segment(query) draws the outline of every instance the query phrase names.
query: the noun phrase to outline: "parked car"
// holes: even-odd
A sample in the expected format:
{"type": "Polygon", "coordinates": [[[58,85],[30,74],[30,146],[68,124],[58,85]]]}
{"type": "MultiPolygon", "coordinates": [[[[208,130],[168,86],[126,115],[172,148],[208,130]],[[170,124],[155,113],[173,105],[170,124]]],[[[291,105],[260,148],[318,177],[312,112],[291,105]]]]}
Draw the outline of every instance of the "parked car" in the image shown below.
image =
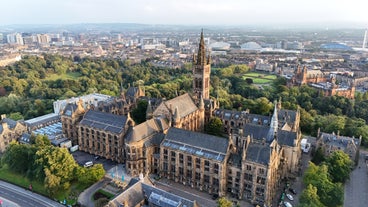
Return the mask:
{"type": "Polygon", "coordinates": [[[293,196],[290,194],[286,194],[287,198],[292,201],[294,200],[293,196]]]}
{"type": "Polygon", "coordinates": [[[295,195],[298,193],[292,188],[289,188],[289,191],[295,195]]]}
{"type": "Polygon", "coordinates": [[[286,201],[285,200],[284,205],[286,207],[293,207],[292,204],[286,201]]]}

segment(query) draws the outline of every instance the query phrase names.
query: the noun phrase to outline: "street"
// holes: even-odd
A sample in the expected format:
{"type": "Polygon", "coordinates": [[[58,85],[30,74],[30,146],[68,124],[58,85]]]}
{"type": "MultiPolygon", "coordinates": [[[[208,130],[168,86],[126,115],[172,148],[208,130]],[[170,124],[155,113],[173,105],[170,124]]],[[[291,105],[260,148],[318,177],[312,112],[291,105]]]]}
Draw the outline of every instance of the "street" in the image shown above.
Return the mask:
{"type": "Polygon", "coordinates": [[[2,207],[3,206],[12,207],[19,206],[40,207],[59,207],[63,206],[63,205],[48,198],[38,194],[29,191],[20,187],[1,181],[0,182],[0,192],[1,198],[4,198],[2,207]]]}
{"type": "Polygon", "coordinates": [[[352,171],[350,175],[350,179],[346,181],[345,186],[344,203],[344,207],[349,207],[366,206],[368,202],[368,180],[367,167],[365,163],[365,156],[368,152],[364,151],[361,150],[360,155],[359,163],[357,167],[352,171]]]}

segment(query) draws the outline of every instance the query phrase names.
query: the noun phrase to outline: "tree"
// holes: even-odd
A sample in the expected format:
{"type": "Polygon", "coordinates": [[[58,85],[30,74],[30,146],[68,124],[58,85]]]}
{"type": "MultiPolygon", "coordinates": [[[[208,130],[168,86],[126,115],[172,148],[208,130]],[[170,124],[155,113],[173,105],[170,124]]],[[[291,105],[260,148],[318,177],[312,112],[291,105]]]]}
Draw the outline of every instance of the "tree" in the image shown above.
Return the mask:
{"type": "Polygon", "coordinates": [[[347,154],[340,150],[336,151],[335,151],[328,157],[326,162],[328,166],[329,174],[331,175],[333,183],[334,182],[339,182],[344,183],[349,177],[353,163],[347,154]]]}
{"type": "Polygon", "coordinates": [[[148,102],[144,100],[140,100],[138,103],[138,104],[137,108],[133,109],[133,112],[132,110],[131,115],[134,121],[138,124],[142,123],[142,122],[146,121],[146,112],[148,104],[148,102]]]}
{"type": "Polygon", "coordinates": [[[219,204],[216,206],[221,207],[231,207],[233,206],[232,202],[224,197],[220,197],[222,198],[219,198],[217,202],[219,204]]]}
{"type": "Polygon", "coordinates": [[[311,161],[315,164],[317,164],[317,165],[323,162],[324,161],[325,161],[324,149],[322,147],[318,147],[316,151],[314,153],[313,157],[311,161]]]}
{"type": "Polygon", "coordinates": [[[211,117],[207,125],[205,127],[205,131],[208,135],[209,134],[217,136],[222,136],[223,131],[222,128],[223,125],[221,119],[217,117],[211,117]]]}
{"type": "Polygon", "coordinates": [[[324,207],[324,206],[321,202],[319,197],[317,193],[317,188],[314,186],[310,184],[309,184],[305,190],[302,193],[300,197],[299,207],[324,207]]]}

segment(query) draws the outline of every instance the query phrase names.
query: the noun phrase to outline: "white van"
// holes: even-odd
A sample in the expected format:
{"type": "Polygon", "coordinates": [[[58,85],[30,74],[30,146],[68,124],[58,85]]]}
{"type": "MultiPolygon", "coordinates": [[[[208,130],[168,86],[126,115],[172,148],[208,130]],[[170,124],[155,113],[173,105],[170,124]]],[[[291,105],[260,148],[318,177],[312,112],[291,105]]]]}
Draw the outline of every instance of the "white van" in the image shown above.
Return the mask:
{"type": "Polygon", "coordinates": [[[84,166],[84,167],[88,167],[93,166],[93,162],[91,161],[89,161],[85,163],[84,166]]]}

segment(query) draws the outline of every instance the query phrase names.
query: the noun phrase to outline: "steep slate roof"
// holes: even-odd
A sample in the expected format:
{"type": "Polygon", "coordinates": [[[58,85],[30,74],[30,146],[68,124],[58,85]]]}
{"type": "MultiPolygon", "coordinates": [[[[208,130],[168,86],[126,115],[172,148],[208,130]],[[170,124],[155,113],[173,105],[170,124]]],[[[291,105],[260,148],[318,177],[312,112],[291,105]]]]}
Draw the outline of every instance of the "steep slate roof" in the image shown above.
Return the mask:
{"type": "Polygon", "coordinates": [[[127,120],[127,117],[98,111],[90,110],[88,110],[85,114],[82,120],[79,124],[80,125],[88,126],[106,131],[109,131],[113,133],[118,134],[122,133],[126,124],[127,120]]]}
{"type": "Polygon", "coordinates": [[[171,106],[174,111],[176,107],[177,109],[178,107],[178,111],[181,118],[197,110],[198,110],[198,108],[195,104],[191,97],[190,97],[188,93],[182,95],[169,100],[164,102],[164,103],[169,110],[171,106]]]}
{"type": "Polygon", "coordinates": [[[289,146],[294,147],[296,143],[294,143],[294,139],[295,141],[297,137],[297,133],[295,132],[286,131],[282,130],[278,130],[277,135],[277,140],[280,145],[285,145],[289,146]]]}
{"type": "Polygon", "coordinates": [[[258,125],[252,124],[245,124],[243,128],[243,133],[245,137],[249,135],[251,137],[255,139],[262,140],[262,139],[266,139],[270,128],[269,126],[258,125]]]}
{"type": "Polygon", "coordinates": [[[257,163],[265,165],[269,165],[271,150],[268,144],[264,144],[264,145],[259,143],[251,142],[248,146],[246,154],[246,160],[257,163]]]}
{"type": "Polygon", "coordinates": [[[1,120],[0,123],[0,135],[3,131],[2,123],[6,123],[9,129],[14,129],[16,127],[17,121],[15,121],[9,118],[5,118],[1,120]]]}
{"type": "Polygon", "coordinates": [[[162,207],[193,207],[197,206],[195,201],[192,201],[184,198],[165,191],[157,188],[151,185],[149,181],[145,178],[142,180],[136,178],[132,178],[125,191],[119,195],[114,198],[111,202],[118,204],[125,204],[125,201],[128,206],[135,206],[137,205],[146,199],[148,199],[148,202],[156,205],[162,207]]]}
{"type": "Polygon", "coordinates": [[[334,146],[343,148],[342,150],[346,149],[349,143],[359,146],[360,145],[359,141],[360,143],[359,139],[355,138],[348,137],[344,136],[338,136],[335,134],[334,133],[332,134],[322,132],[321,135],[323,142],[329,145],[333,145],[334,146]]]}
{"type": "Polygon", "coordinates": [[[68,103],[64,109],[63,115],[65,115],[71,117],[73,113],[77,110],[77,105],[74,103],[68,103]]]}
{"type": "Polygon", "coordinates": [[[296,116],[297,112],[292,110],[280,109],[279,108],[278,115],[278,119],[280,124],[281,122],[283,126],[285,123],[285,122],[289,124],[291,126],[295,123],[296,119],[296,116]]]}
{"type": "Polygon", "coordinates": [[[152,136],[157,133],[161,132],[169,128],[168,124],[164,119],[160,118],[155,118],[148,120],[138,125],[133,127],[133,128],[127,136],[125,140],[128,144],[130,143],[139,141],[151,136],[152,136]]]}
{"type": "Polygon", "coordinates": [[[165,140],[177,142],[186,144],[188,145],[206,149],[217,152],[225,153],[227,152],[228,144],[228,139],[211,135],[185,130],[172,127],[168,130],[167,136],[166,134],[165,140]]]}

